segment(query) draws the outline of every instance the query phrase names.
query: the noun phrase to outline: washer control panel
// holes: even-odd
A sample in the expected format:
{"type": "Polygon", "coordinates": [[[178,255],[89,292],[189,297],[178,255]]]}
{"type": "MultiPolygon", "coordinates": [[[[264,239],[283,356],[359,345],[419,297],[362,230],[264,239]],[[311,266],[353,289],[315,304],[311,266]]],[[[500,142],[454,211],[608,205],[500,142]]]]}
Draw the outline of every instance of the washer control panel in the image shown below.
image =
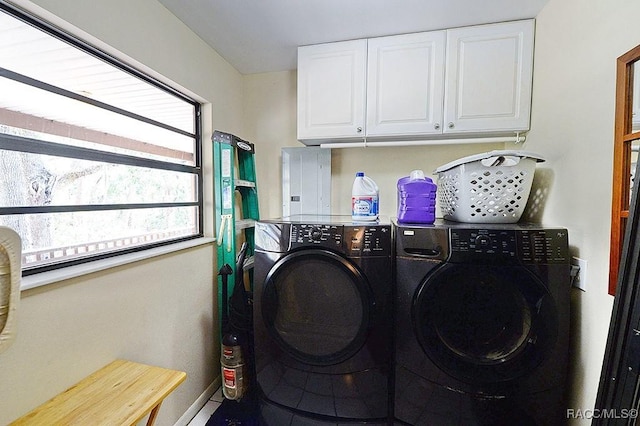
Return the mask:
{"type": "Polygon", "coordinates": [[[517,233],[519,251],[518,256],[523,262],[534,263],[570,263],[570,257],[568,247],[568,231],[565,229],[557,229],[531,230],[522,230],[517,233]]]}
{"type": "Polygon", "coordinates": [[[515,259],[517,252],[516,236],[514,230],[478,229],[450,229],[450,248],[452,261],[463,261],[473,259],[488,259],[504,261],[506,259],[515,259]]]}
{"type": "Polygon", "coordinates": [[[479,260],[494,262],[503,262],[509,259],[526,263],[569,263],[567,233],[565,229],[470,229],[459,229],[451,228],[450,233],[450,245],[451,255],[450,260],[462,262],[472,260],[479,260]]]}

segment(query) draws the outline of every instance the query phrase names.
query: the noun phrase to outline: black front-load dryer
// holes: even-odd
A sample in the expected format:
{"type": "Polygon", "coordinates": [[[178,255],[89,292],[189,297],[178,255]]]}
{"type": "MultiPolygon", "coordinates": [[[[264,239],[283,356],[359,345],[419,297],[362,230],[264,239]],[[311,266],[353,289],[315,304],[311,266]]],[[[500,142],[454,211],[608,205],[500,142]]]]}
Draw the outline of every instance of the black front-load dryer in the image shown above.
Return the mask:
{"type": "Polygon", "coordinates": [[[569,336],[570,272],[567,229],[527,225],[456,224],[448,222],[439,222],[432,226],[396,225],[396,256],[395,383],[394,412],[399,423],[434,426],[463,425],[562,425],[566,419],[564,396],[567,369],[569,336]]]}
{"type": "Polygon", "coordinates": [[[390,379],[392,347],[392,240],[390,223],[354,224],[349,217],[304,215],[282,219],[258,221],[255,233],[256,246],[254,264],[254,345],[257,385],[261,401],[261,422],[266,426],[359,424],[386,425],[391,420],[390,379]]]}

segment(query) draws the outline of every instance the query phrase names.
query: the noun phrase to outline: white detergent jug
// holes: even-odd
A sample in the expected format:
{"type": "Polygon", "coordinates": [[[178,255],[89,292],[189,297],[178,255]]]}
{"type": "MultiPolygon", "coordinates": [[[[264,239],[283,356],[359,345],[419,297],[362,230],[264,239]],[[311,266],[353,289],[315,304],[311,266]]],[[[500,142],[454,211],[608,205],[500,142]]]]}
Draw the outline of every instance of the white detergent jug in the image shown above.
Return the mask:
{"type": "Polygon", "coordinates": [[[357,222],[364,221],[374,221],[378,220],[379,212],[379,191],[378,187],[374,181],[362,172],[357,172],[352,189],[352,220],[357,222]]]}

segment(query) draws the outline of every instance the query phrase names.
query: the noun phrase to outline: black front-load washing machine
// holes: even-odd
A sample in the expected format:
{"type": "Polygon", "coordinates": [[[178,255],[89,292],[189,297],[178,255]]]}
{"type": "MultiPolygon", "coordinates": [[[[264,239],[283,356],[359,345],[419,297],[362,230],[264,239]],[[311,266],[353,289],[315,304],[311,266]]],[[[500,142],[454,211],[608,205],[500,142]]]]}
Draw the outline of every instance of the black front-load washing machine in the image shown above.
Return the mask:
{"type": "Polygon", "coordinates": [[[351,217],[302,215],[283,219],[258,221],[255,228],[254,289],[254,345],[257,389],[260,395],[261,423],[268,426],[301,425],[333,425],[352,424],[385,425],[391,421],[390,379],[392,347],[392,232],[390,222],[352,223],[351,217]]]}
{"type": "Polygon", "coordinates": [[[394,410],[398,423],[435,426],[462,425],[562,425],[566,420],[564,393],[568,359],[570,287],[570,269],[567,229],[513,224],[461,224],[439,222],[432,226],[395,225],[396,253],[395,385],[394,410]]]}

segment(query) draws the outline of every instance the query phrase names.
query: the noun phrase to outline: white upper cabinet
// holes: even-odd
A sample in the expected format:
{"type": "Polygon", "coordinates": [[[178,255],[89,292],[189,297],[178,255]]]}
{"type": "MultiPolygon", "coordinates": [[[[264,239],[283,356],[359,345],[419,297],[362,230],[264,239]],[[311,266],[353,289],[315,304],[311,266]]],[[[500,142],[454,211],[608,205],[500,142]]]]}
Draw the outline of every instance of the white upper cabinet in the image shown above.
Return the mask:
{"type": "Polygon", "coordinates": [[[440,134],[443,112],[443,87],[446,31],[440,31],[368,39],[367,108],[366,136],[397,136],[435,134],[440,134]]]}
{"type": "Polygon", "coordinates": [[[444,133],[525,131],[529,129],[531,98],[534,31],[534,20],[527,20],[447,30],[446,91],[444,102],[444,133]]]}
{"type": "Polygon", "coordinates": [[[450,138],[457,134],[470,137],[505,135],[529,130],[533,60],[534,20],[524,20],[445,30],[300,47],[298,51],[298,139],[307,145],[328,142],[371,140],[427,139],[450,138]]]}
{"type": "Polygon", "coordinates": [[[298,51],[298,139],[347,139],[363,137],[365,124],[366,40],[349,41],[300,47],[298,51]]]}

